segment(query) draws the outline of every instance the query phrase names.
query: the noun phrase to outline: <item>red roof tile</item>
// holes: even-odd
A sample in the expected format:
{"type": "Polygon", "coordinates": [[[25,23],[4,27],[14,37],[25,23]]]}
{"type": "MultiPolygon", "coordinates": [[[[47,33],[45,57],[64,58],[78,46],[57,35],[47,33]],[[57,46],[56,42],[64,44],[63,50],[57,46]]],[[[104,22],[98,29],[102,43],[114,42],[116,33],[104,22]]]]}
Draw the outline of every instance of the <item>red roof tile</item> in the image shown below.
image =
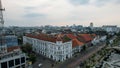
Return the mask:
{"type": "Polygon", "coordinates": [[[66,34],[67,37],[71,39],[77,39],[75,38],[77,37],[72,34],[66,34]]]}
{"type": "Polygon", "coordinates": [[[58,36],[57,34],[57,38],[56,41],[62,41],[60,33],[58,36]]]}
{"type": "Polygon", "coordinates": [[[55,36],[51,35],[43,34],[36,35],[28,34],[25,36],[38,39],[46,41],[53,42],[55,43],[57,41],[67,42],[68,41],[64,40],[63,36],[65,36],[63,34],[59,34],[55,36]]]}
{"type": "Polygon", "coordinates": [[[31,35],[33,34],[28,34],[25,36],[38,39],[46,41],[55,42],[56,42],[56,38],[55,37],[49,36],[45,34],[31,35]]]}
{"type": "Polygon", "coordinates": [[[87,42],[91,41],[93,38],[89,35],[91,34],[79,34],[79,38],[83,39],[82,40],[82,41],[87,42]]]}
{"type": "Polygon", "coordinates": [[[73,39],[72,42],[72,47],[81,46],[85,43],[83,43],[81,42],[76,39],[73,39]]]}
{"type": "Polygon", "coordinates": [[[19,46],[11,46],[13,47],[8,47],[7,50],[7,52],[9,52],[13,51],[17,49],[21,49],[20,48],[19,46]]]}

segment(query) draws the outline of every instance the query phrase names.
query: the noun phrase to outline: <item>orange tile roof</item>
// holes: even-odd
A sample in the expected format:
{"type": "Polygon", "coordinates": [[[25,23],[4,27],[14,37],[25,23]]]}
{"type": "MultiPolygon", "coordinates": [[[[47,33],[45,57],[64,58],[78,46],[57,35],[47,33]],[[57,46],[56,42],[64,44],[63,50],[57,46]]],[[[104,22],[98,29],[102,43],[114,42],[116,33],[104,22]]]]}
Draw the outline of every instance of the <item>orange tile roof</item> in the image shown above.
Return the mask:
{"type": "Polygon", "coordinates": [[[62,40],[60,33],[57,37],[56,41],[62,41],[62,40]]]}
{"type": "Polygon", "coordinates": [[[25,36],[38,39],[46,41],[55,42],[56,42],[56,38],[55,37],[49,36],[45,34],[31,35],[33,34],[28,34],[25,36]]]}
{"type": "Polygon", "coordinates": [[[9,52],[13,51],[17,49],[21,49],[20,48],[19,46],[11,46],[13,47],[8,47],[7,50],[7,52],[9,52]]]}
{"type": "Polygon", "coordinates": [[[35,38],[46,41],[52,42],[56,43],[54,42],[58,41],[66,42],[69,41],[69,40],[66,41],[66,39],[65,41],[63,37],[65,36],[63,34],[59,34],[55,36],[51,35],[43,34],[34,35],[30,34],[25,35],[28,37],[35,38]]]}
{"type": "Polygon", "coordinates": [[[71,39],[77,39],[75,38],[77,37],[72,34],[66,34],[67,37],[71,39]]]}
{"type": "Polygon", "coordinates": [[[81,42],[76,39],[73,39],[72,42],[72,47],[81,46],[85,43],[83,43],[81,42]]]}
{"type": "MultiPolygon", "coordinates": [[[[82,42],[85,42],[85,43],[91,41],[93,38],[90,34],[79,34],[78,36],[75,36],[73,34],[59,34],[54,36],[53,35],[47,35],[47,34],[38,34],[38,35],[32,35],[32,34],[28,34],[25,36],[32,37],[32,38],[36,38],[41,40],[44,40],[44,41],[50,41],[50,42],[54,42],[55,43],[56,41],[62,41],[62,42],[66,42],[71,40],[73,41],[73,47],[78,45],[82,45],[83,43],[82,42]],[[78,39],[80,39],[80,41],[78,39]],[[81,42],[81,41],[83,41],[81,42]]],[[[93,36],[95,36],[95,34],[92,34],[93,36]]]]}
{"type": "Polygon", "coordinates": [[[93,34],[91,35],[95,37],[96,35],[97,34],[93,34]]]}
{"type": "Polygon", "coordinates": [[[79,34],[79,38],[81,38],[84,42],[88,42],[92,40],[93,38],[89,35],[91,34],[79,34]]]}

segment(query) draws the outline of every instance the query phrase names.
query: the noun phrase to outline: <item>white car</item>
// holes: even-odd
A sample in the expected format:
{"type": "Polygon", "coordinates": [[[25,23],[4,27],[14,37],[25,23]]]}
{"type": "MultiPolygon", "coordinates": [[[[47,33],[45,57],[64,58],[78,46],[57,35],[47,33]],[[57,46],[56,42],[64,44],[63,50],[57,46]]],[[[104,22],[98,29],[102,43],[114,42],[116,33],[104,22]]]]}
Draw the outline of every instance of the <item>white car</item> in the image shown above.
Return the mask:
{"type": "Polygon", "coordinates": [[[38,67],[41,67],[42,66],[41,62],[39,65],[38,63],[38,67]]]}

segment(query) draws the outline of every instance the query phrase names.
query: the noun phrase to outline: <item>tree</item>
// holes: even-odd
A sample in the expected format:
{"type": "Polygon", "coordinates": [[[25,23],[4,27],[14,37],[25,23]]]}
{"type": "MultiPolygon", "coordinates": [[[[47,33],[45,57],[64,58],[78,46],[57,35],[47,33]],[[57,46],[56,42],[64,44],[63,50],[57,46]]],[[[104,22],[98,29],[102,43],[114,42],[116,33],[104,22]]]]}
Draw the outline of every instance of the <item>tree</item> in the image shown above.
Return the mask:
{"type": "Polygon", "coordinates": [[[20,46],[23,42],[23,40],[22,36],[18,36],[18,43],[20,46]]]}
{"type": "Polygon", "coordinates": [[[21,46],[22,51],[29,54],[30,53],[32,52],[32,45],[28,43],[26,43],[26,44],[21,46]]]}
{"type": "Polygon", "coordinates": [[[32,45],[28,43],[27,43],[23,45],[22,44],[21,48],[23,52],[27,53],[27,54],[29,57],[29,61],[32,61],[33,64],[36,60],[36,56],[32,50],[32,45]]]}
{"type": "Polygon", "coordinates": [[[86,50],[86,46],[85,44],[82,48],[82,51],[85,51],[86,50]]]}
{"type": "Polygon", "coordinates": [[[29,55],[29,61],[32,61],[33,64],[36,60],[36,55],[32,53],[32,54],[29,55]]]}

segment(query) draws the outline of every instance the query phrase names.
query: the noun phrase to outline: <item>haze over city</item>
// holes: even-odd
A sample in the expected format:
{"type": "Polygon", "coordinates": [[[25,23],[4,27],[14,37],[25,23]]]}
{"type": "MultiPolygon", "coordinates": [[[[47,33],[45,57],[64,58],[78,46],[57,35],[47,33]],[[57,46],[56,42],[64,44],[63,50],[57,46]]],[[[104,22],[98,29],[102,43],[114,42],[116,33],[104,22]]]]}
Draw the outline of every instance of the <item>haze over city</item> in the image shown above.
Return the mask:
{"type": "Polygon", "coordinates": [[[4,8],[5,6],[6,11],[4,12],[5,26],[33,26],[50,25],[59,26],[70,25],[74,24],[79,25],[88,26],[90,22],[93,22],[95,26],[100,26],[109,24],[110,25],[115,25],[120,26],[120,8],[120,0],[28,0],[2,0],[3,6],[4,8]]]}

